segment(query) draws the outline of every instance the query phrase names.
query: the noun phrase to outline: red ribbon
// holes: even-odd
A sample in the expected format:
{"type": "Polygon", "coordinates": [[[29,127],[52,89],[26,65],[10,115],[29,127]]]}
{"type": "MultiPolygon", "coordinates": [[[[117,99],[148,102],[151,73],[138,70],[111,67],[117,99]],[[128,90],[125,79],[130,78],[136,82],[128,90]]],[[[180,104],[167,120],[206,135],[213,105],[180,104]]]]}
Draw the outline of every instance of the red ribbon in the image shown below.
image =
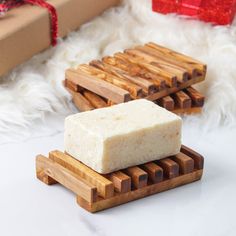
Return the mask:
{"type": "Polygon", "coordinates": [[[57,12],[54,6],[53,6],[44,0],[4,0],[2,1],[0,0],[0,15],[4,15],[7,11],[13,8],[18,7],[24,4],[30,4],[39,6],[44,8],[47,9],[50,15],[51,21],[51,43],[54,47],[57,43],[58,31],[58,19],[57,12]]]}

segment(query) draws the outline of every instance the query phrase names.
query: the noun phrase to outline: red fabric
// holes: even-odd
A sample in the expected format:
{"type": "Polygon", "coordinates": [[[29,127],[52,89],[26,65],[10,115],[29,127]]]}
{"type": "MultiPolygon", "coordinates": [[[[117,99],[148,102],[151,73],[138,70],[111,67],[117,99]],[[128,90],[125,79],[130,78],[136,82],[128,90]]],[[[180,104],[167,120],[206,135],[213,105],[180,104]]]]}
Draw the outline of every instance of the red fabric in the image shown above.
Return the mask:
{"type": "Polygon", "coordinates": [[[50,15],[51,21],[51,43],[54,47],[57,43],[58,31],[58,18],[56,10],[54,6],[43,0],[2,0],[0,6],[0,15],[4,15],[7,11],[13,8],[18,7],[24,4],[30,4],[39,6],[44,8],[47,9],[50,15]]]}
{"type": "Polygon", "coordinates": [[[221,25],[226,25],[232,23],[236,12],[236,0],[153,0],[153,9],[154,11],[166,14],[169,13],[176,13],[191,16],[198,18],[207,22],[212,22],[221,25]]]}

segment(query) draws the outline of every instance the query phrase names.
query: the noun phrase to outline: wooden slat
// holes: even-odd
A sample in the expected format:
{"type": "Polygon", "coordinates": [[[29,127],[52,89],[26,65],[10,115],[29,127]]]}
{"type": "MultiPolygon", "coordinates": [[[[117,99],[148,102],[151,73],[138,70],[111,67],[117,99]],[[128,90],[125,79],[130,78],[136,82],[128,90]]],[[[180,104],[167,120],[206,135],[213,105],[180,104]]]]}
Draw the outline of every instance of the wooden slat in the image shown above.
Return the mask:
{"type": "Polygon", "coordinates": [[[157,100],[158,99],[169,95],[175,93],[184,89],[194,84],[199,83],[203,81],[204,81],[205,77],[203,76],[199,76],[194,78],[193,78],[184,83],[179,84],[177,87],[166,88],[162,91],[160,91],[158,92],[147,96],[146,99],[153,101],[157,100]]]}
{"type": "Polygon", "coordinates": [[[64,86],[73,91],[74,92],[78,92],[79,90],[78,84],[77,86],[75,83],[74,83],[66,79],[65,78],[64,86]]]}
{"type": "Polygon", "coordinates": [[[185,114],[185,115],[200,114],[202,112],[202,108],[200,107],[190,107],[192,108],[181,109],[179,108],[172,110],[172,112],[178,115],[181,115],[185,114]]]}
{"type": "Polygon", "coordinates": [[[187,88],[184,90],[192,100],[194,106],[201,107],[204,105],[204,101],[205,99],[203,95],[195,89],[192,87],[188,87],[190,88],[187,88]]]}
{"type": "Polygon", "coordinates": [[[199,169],[203,169],[204,165],[204,160],[203,156],[191,149],[183,145],[182,144],[181,151],[181,152],[192,158],[194,161],[194,168],[199,169]]]}
{"type": "Polygon", "coordinates": [[[129,54],[138,56],[141,58],[151,64],[158,67],[159,68],[169,72],[170,73],[171,73],[177,77],[178,82],[183,83],[181,82],[186,82],[188,79],[189,75],[188,71],[184,69],[173,64],[171,64],[150,54],[144,51],[140,50],[139,51],[139,47],[135,47],[138,49],[129,49],[124,51],[128,53],[129,54]]]}
{"type": "Polygon", "coordinates": [[[167,97],[164,97],[158,100],[157,103],[166,109],[170,111],[174,110],[175,104],[174,99],[169,96],[165,96],[167,97]]]}
{"type": "Polygon", "coordinates": [[[81,93],[77,92],[75,92],[71,90],[68,88],[67,87],[67,91],[71,93],[72,97],[72,99],[74,103],[78,110],[83,112],[84,111],[89,111],[94,109],[96,108],[92,105],[88,99],[84,97],[81,93]]]}
{"type": "Polygon", "coordinates": [[[204,73],[206,72],[206,68],[207,69],[205,64],[197,60],[183,54],[176,52],[172,50],[156,44],[151,42],[152,43],[145,44],[148,46],[156,50],[163,52],[166,57],[170,57],[176,59],[177,59],[182,62],[186,63],[190,65],[194,65],[194,67],[198,69],[198,70],[203,72],[204,73]]]}
{"type": "Polygon", "coordinates": [[[70,69],[66,71],[66,78],[74,83],[79,85],[101,96],[111,100],[117,103],[127,102],[127,101],[131,100],[129,92],[114,85],[96,77],[87,75],[85,74],[72,69],[70,69]]]}
{"type": "Polygon", "coordinates": [[[154,49],[154,48],[149,47],[145,45],[143,46],[134,47],[137,49],[147,53],[151,55],[156,57],[157,58],[170,64],[170,65],[174,65],[178,67],[180,70],[180,68],[184,69],[189,73],[192,78],[193,75],[193,77],[197,75],[197,68],[196,70],[193,66],[183,62],[184,61],[179,61],[175,59],[177,58],[168,57],[162,52],[154,49]]]}
{"type": "Polygon", "coordinates": [[[166,180],[159,183],[149,185],[143,188],[128,192],[124,194],[120,194],[110,198],[104,200],[100,200],[92,204],[80,197],[77,197],[77,203],[82,207],[88,211],[92,212],[96,212],[113,207],[129,202],[135,200],[158,193],[175,188],[179,186],[187,184],[201,179],[203,171],[204,170],[198,170],[189,174],[183,175],[181,175],[175,178],[166,180]]]}
{"type": "Polygon", "coordinates": [[[160,68],[155,65],[153,65],[147,62],[141,57],[136,56],[132,56],[131,51],[132,50],[125,50],[126,53],[124,53],[128,56],[128,60],[133,63],[136,64],[137,64],[142,67],[155,74],[158,75],[164,79],[166,83],[169,87],[176,87],[177,85],[177,78],[175,74],[168,71],[162,68],[160,68]]]}
{"type": "Polygon", "coordinates": [[[95,76],[97,76],[103,80],[104,80],[117,86],[128,91],[133,99],[134,99],[141,95],[142,93],[142,88],[139,86],[125,79],[112,74],[104,63],[98,60],[93,60],[95,61],[90,62],[90,66],[86,65],[82,65],[78,68],[80,69],[87,73],[91,73],[95,76]]]}
{"type": "Polygon", "coordinates": [[[121,171],[117,171],[107,175],[107,178],[112,181],[113,184],[116,192],[121,193],[125,193],[131,191],[131,178],[127,175],[121,171]]]}
{"type": "Polygon", "coordinates": [[[124,170],[125,173],[131,177],[132,182],[132,186],[137,189],[140,188],[145,187],[147,185],[148,175],[147,173],[138,167],[134,166],[136,167],[131,167],[124,170]]]}
{"type": "Polygon", "coordinates": [[[83,92],[84,97],[87,98],[88,101],[96,108],[100,108],[107,107],[107,104],[101,97],[94,93],[87,90],[83,92]]]}
{"type": "Polygon", "coordinates": [[[113,102],[114,101],[108,100],[107,103],[108,106],[112,106],[117,104],[113,102]]]}
{"type": "Polygon", "coordinates": [[[122,59],[120,58],[108,56],[107,56],[102,59],[104,63],[106,63],[122,70],[123,71],[127,72],[130,76],[137,76],[142,69],[137,65],[131,63],[127,60],[122,59]]]}
{"type": "Polygon", "coordinates": [[[98,193],[98,194],[104,198],[107,198],[113,196],[114,192],[114,187],[111,181],[105,178],[82,163],[68,155],[62,152],[56,150],[49,153],[49,158],[63,166],[69,170],[75,173],[84,179],[91,184],[92,184],[97,187],[98,193]]]}
{"type": "Polygon", "coordinates": [[[193,172],[194,168],[194,160],[188,156],[183,153],[180,153],[172,157],[173,160],[179,164],[180,169],[180,173],[183,174],[187,174],[193,172]]]}
{"type": "Polygon", "coordinates": [[[43,171],[44,173],[52,178],[64,186],[69,189],[82,198],[91,203],[96,201],[97,197],[97,188],[93,185],[87,182],[79,176],[73,172],[53,161],[39,154],[36,158],[36,166],[37,172],[43,171]]]}
{"type": "Polygon", "coordinates": [[[153,183],[157,183],[162,181],[163,179],[163,169],[159,166],[153,162],[151,162],[141,165],[142,169],[144,169],[144,171],[148,173],[148,176],[149,180],[153,183]]]}
{"type": "Polygon", "coordinates": [[[124,61],[127,63],[128,63],[133,66],[135,66],[135,68],[130,71],[131,75],[134,76],[139,76],[145,79],[150,80],[156,85],[159,89],[160,90],[165,88],[166,82],[161,76],[155,74],[144,68],[140,66],[136,63],[134,63],[130,62],[130,58],[127,54],[121,53],[115,53],[114,56],[116,59],[124,61]]]}
{"type": "Polygon", "coordinates": [[[169,158],[165,158],[160,160],[156,163],[159,165],[163,168],[164,174],[165,177],[170,178],[174,178],[178,176],[179,174],[179,165],[175,162],[169,158]]]}
{"type": "Polygon", "coordinates": [[[174,97],[175,104],[176,104],[178,108],[190,108],[192,106],[192,102],[190,97],[185,93],[182,91],[180,91],[172,95],[173,99],[174,97]]]}
{"type": "Polygon", "coordinates": [[[110,58],[106,57],[104,59],[103,57],[103,62],[106,67],[106,71],[107,70],[114,75],[123,79],[125,79],[131,82],[136,84],[141,87],[146,94],[151,94],[151,93],[156,91],[159,89],[152,81],[145,79],[144,78],[132,75],[132,76],[128,74],[129,73],[125,71],[116,66],[108,64],[110,62],[110,58]]]}

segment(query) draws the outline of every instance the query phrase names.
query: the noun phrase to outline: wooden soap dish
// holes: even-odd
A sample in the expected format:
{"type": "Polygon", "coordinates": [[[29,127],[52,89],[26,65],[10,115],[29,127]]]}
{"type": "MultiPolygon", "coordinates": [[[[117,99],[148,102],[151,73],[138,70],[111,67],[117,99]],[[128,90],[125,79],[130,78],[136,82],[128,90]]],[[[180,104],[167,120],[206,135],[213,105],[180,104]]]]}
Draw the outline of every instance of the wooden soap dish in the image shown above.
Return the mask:
{"type": "Polygon", "coordinates": [[[132,167],[105,175],[101,175],[69,155],[59,151],[53,151],[49,153],[49,159],[39,154],[36,158],[36,168],[37,178],[48,185],[59,183],[76,194],[78,204],[89,212],[96,212],[126,203],[138,199],[157,193],[161,192],[186,184],[202,179],[204,158],[199,154],[187,147],[182,145],[181,151],[178,155],[151,162],[137,166],[132,167]]]}
{"type": "Polygon", "coordinates": [[[123,52],[116,53],[112,56],[105,56],[101,61],[97,60],[93,60],[88,64],[79,65],[77,69],[70,68],[66,71],[64,84],[67,89],[72,95],[74,103],[81,112],[113,105],[137,99],[144,98],[150,100],[167,109],[178,114],[191,113],[197,113],[201,112],[204,102],[204,96],[191,86],[205,80],[206,72],[207,68],[205,64],[190,57],[153,43],[149,43],[142,46],[138,46],[132,49],[128,49],[123,52]]]}

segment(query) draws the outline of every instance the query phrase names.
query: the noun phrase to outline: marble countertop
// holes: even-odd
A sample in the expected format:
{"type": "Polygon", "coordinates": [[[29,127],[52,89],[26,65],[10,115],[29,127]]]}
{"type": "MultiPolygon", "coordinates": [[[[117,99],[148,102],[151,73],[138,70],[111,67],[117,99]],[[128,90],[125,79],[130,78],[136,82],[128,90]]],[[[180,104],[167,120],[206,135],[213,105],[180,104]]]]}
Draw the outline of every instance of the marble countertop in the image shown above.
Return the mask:
{"type": "Polygon", "coordinates": [[[55,235],[59,236],[84,235],[120,236],[125,235],[173,235],[177,236],[218,235],[236,236],[235,214],[236,210],[236,156],[235,151],[236,129],[220,129],[206,133],[199,129],[193,128],[184,129],[183,143],[201,153],[205,158],[205,167],[203,180],[139,200],[117,207],[94,214],[88,213],[77,205],[75,195],[59,185],[47,186],[43,184],[35,178],[35,156],[40,153],[46,155],[50,150],[59,149],[63,150],[63,134],[58,134],[54,136],[43,138],[36,138],[23,143],[7,144],[0,146],[1,159],[0,172],[0,185],[1,189],[0,206],[0,235],[9,236],[17,235],[28,236],[39,236],[55,235]]]}

